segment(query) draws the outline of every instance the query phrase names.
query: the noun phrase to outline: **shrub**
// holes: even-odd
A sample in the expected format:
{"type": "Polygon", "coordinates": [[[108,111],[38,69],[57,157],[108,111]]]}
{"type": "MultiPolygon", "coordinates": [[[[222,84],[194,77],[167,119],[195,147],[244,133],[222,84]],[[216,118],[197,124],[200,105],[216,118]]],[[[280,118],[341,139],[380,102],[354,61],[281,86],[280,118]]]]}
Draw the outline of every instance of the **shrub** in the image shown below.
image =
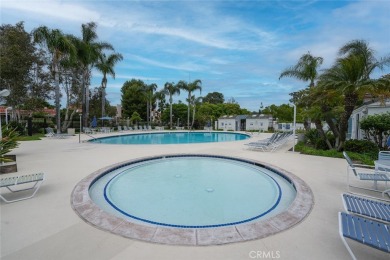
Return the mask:
{"type": "Polygon", "coordinates": [[[0,162],[4,162],[8,160],[2,157],[9,152],[18,146],[17,138],[19,135],[16,129],[17,128],[12,128],[9,126],[8,125],[8,130],[4,125],[2,128],[2,133],[3,135],[1,140],[0,141],[0,148],[1,146],[0,153],[0,162]]]}
{"type": "Polygon", "coordinates": [[[315,146],[318,141],[320,138],[320,136],[317,130],[318,129],[312,129],[308,130],[305,134],[305,142],[314,146],[315,146]]]}
{"type": "Polygon", "coordinates": [[[18,132],[19,135],[24,135],[25,133],[25,125],[16,121],[10,121],[8,125],[8,127],[13,129],[17,132],[18,132]]]}
{"type": "Polygon", "coordinates": [[[352,139],[354,140],[348,140],[346,141],[344,146],[344,150],[357,153],[368,154],[378,154],[379,150],[378,146],[374,143],[370,141],[366,140],[358,140],[352,139]]]}

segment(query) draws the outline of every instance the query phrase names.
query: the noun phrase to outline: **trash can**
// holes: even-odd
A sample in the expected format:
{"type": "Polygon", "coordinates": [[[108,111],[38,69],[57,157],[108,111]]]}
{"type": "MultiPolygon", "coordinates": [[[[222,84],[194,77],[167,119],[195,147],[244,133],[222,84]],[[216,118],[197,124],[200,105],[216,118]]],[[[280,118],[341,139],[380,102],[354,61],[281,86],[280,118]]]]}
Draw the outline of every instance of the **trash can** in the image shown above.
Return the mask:
{"type": "Polygon", "coordinates": [[[71,135],[75,135],[75,128],[68,128],[67,131],[68,134],[71,135]]]}

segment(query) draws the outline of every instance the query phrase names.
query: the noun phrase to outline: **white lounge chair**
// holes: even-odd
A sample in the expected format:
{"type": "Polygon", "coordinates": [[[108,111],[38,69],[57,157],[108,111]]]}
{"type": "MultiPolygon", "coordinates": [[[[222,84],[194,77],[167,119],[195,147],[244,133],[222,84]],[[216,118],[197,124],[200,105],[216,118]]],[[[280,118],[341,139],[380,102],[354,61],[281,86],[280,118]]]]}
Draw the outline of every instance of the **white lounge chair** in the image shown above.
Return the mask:
{"type": "Polygon", "coordinates": [[[32,195],[30,192],[27,196],[23,196],[18,198],[8,199],[5,197],[0,192],[0,198],[4,200],[4,201],[8,203],[28,199],[34,197],[40,186],[44,180],[44,173],[38,173],[36,174],[24,175],[12,177],[1,178],[0,181],[0,189],[7,188],[11,193],[15,193],[29,190],[33,190],[32,195]],[[32,188],[31,184],[33,184],[32,188]]]}
{"type": "Polygon", "coordinates": [[[356,241],[360,243],[377,249],[385,252],[390,253],[390,231],[389,223],[382,223],[372,220],[367,219],[362,217],[348,214],[343,212],[339,212],[339,235],[348,251],[353,259],[356,260],[356,258],[348,244],[345,238],[348,238],[356,241]]]}
{"type": "Polygon", "coordinates": [[[362,189],[379,192],[383,192],[379,190],[378,191],[377,182],[380,181],[384,181],[386,184],[386,190],[387,188],[387,181],[390,181],[390,176],[385,172],[372,169],[374,168],[373,166],[358,164],[354,164],[350,158],[344,150],[343,155],[344,157],[348,163],[347,176],[348,190],[350,186],[351,187],[362,189]],[[349,170],[353,172],[354,176],[358,178],[359,180],[368,181],[373,181],[374,183],[374,188],[372,189],[350,185],[349,180],[349,170]]]}

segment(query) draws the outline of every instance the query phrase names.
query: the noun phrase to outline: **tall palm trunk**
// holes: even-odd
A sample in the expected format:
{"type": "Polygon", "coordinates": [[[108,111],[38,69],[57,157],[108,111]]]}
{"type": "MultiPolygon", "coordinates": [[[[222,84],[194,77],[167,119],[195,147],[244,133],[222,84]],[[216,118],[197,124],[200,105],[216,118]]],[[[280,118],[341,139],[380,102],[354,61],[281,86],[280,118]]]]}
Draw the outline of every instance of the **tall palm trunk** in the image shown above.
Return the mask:
{"type": "Polygon", "coordinates": [[[173,99],[171,94],[170,96],[170,100],[169,98],[170,104],[170,128],[172,131],[173,123],[173,116],[172,109],[172,105],[173,99]]]}
{"type": "Polygon", "coordinates": [[[346,93],[345,96],[344,107],[344,111],[341,117],[339,126],[340,140],[339,146],[337,148],[338,151],[341,151],[343,149],[345,141],[346,141],[346,136],[348,129],[348,120],[350,117],[353,111],[358,100],[358,95],[355,93],[346,93]]]}
{"type": "Polygon", "coordinates": [[[105,115],[105,95],[106,97],[105,91],[105,87],[102,87],[102,117],[106,116],[105,115]]]}
{"type": "Polygon", "coordinates": [[[189,131],[190,127],[190,107],[191,107],[190,103],[191,97],[191,91],[188,91],[188,104],[187,119],[187,128],[189,131]]]}
{"type": "Polygon", "coordinates": [[[59,70],[57,62],[54,62],[53,67],[54,65],[54,70],[55,76],[54,74],[55,80],[55,98],[56,116],[56,121],[57,133],[60,134],[61,132],[61,126],[60,107],[60,95],[59,76],[59,70]]]}

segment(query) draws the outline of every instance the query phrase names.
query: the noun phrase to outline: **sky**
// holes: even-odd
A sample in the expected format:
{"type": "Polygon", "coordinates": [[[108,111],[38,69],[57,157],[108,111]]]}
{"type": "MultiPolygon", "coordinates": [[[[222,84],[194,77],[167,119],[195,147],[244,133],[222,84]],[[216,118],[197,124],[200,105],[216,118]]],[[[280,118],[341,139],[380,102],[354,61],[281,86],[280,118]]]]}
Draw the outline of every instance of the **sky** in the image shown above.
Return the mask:
{"type": "MultiPolygon", "coordinates": [[[[321,69],[329,68],[335,61],[339,48],[348,42],[357,39],[366,40],[375,51],[378,58],[390,54],[390,0],[335,1],[321,0],[259,1],[251,0],[221,1],[184,0],[178,1],[116,0],[0,0],[1,24],[15,24],[20,21],[24,21],[25,29],[29,32],[42,25],[81,37],[81,24],[93,21],[97,23],[99,40],[111,43],[117,52],[122,54],[125,59],[115,66],[116,78],[109,78],[106,91],[111,105],[120,104],[123,83],[134,78],[143,80],[147,84],[156,83],[160,90],[166,82],[191,81],[198,79],[202,80],[202,93],[196,92],[196,97],[213,92],[222,92],[227,100],[233,98],[243,108],[257,112],[261,103],[265,106],[287,104],[290,98],[289,93],[305,88],[309,83],[289,78],[279,79],[280,73],[285,69],[295,64],[302,55],[308,52],[315,56],[320,56],[325,59],[321,69]]],[[[102,75],[94,70],[91,89],[100,85],[102,75]]],[[[385,71],[375,71],[373,78],[390,73],[390,69],[386,67],[385,71]]],[[[185,103],[186,93],[174,97],[174,102],[181,100],[185,103]]]]}

